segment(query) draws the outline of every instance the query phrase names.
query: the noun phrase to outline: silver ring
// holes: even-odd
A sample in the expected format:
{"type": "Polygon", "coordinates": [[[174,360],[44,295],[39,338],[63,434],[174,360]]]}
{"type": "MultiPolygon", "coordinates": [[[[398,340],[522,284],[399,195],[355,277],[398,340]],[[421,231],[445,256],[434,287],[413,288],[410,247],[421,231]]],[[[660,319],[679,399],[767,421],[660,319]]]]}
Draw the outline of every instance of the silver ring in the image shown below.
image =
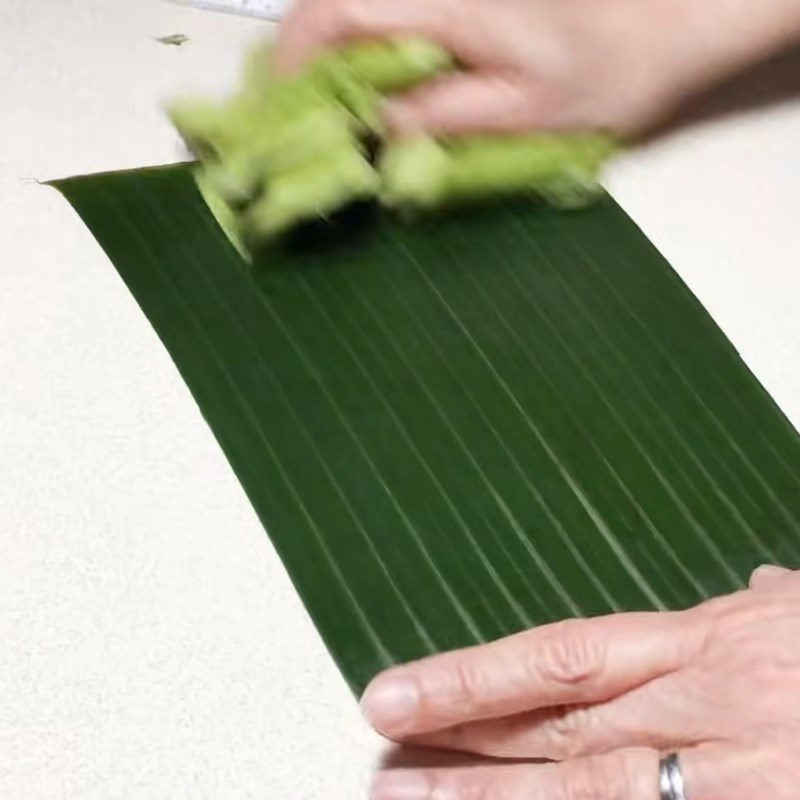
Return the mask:
{"type": "Polygon", "coordinates": [[[659,778],[660,800],[687,800],[683,778],[678,753],[672,753],[660,761],[659,778]]]}

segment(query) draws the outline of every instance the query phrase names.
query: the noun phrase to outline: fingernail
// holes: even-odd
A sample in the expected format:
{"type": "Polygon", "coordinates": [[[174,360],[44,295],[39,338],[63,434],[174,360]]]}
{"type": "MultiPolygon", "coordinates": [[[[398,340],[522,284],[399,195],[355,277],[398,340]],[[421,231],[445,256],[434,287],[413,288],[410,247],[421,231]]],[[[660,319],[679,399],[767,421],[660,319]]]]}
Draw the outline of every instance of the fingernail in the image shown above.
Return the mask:
{"type": "Polygon", "coordinates": [[[419,696],[415,684],[410,680],[398,677],[377,678],[367,689],[361,701],[362,710],[368,722],[379,731],[384,732],[398,733],[407,728],[418,707],[419,696]]]}
{"type": "Polygon", "coordinates": [[[378,774],[374,780],[369,795],[370,800],[426,800],[429,796],[429,783],[421,773],[408,770],[395,770],[378,774]]]}

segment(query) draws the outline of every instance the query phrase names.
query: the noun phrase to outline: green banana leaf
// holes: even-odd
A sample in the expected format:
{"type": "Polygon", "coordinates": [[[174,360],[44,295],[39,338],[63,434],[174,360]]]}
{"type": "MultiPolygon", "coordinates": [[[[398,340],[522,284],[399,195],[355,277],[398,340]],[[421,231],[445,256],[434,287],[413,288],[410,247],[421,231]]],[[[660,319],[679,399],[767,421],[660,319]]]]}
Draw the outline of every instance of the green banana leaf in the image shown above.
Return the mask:
{"type": "Polygon", "coordinates": [[[686,286],[610,197],[580,213],[565,214],[524,203],[480,208],[405,225],[383,215],[345,238],[273,250],[257,270],[248,270],[210,215],[185,165],[77,178],[55,183],[95,235],[165,344],[258,513],[328,647],[355,693],[383,667],[442,650],[477,643],[560,618],[621,610],[679,608],[744,585],[750,569],[765,561],[800,566],[800,438],[686,286]]]}

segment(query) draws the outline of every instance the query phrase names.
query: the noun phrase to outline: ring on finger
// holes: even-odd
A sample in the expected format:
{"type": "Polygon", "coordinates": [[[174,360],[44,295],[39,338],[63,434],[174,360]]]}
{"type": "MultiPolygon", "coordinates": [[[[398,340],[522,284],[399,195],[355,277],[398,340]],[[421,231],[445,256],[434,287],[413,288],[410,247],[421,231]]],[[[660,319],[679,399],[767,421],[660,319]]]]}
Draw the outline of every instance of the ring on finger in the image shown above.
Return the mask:
{"type": "Polygon", "coordinates": [[[687,800],[684,781],[681,769],[680,760],[677,753],[673,753],[660,760],[659,769],[659,778],[660,800],[687,800]]]}

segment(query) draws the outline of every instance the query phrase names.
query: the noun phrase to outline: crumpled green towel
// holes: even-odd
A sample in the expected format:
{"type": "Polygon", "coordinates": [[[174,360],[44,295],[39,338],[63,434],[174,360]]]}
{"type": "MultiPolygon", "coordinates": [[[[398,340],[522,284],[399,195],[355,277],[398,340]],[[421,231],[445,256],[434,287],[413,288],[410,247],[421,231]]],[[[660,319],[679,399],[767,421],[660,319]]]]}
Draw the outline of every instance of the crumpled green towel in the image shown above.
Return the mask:
{"type": "Polygon", "coordinates": [[[483,136],[437,139],[424,135],[396,140],[388,139],[381,125],[381,105],[387,95],[406,90],[458,66],[440,46],[418,38],[359,43],[325,54],[299,75],[281,79],[272,74],[268,47],[259,47],[248,57],[240,91],[224,103],[189,99],[174,104],[168,109],[173,122],[200,162],[196,174],[197,184],[222,227],[244,256],[302,222],[329,217],[354,202],[374,199],[402,212],[432,209],[494,196],[530,193],[560,207],[584,206],[597,193],[599,169],[616,148],[613,138],[600,132],[544,133],[513,137],[483,136]]]}

